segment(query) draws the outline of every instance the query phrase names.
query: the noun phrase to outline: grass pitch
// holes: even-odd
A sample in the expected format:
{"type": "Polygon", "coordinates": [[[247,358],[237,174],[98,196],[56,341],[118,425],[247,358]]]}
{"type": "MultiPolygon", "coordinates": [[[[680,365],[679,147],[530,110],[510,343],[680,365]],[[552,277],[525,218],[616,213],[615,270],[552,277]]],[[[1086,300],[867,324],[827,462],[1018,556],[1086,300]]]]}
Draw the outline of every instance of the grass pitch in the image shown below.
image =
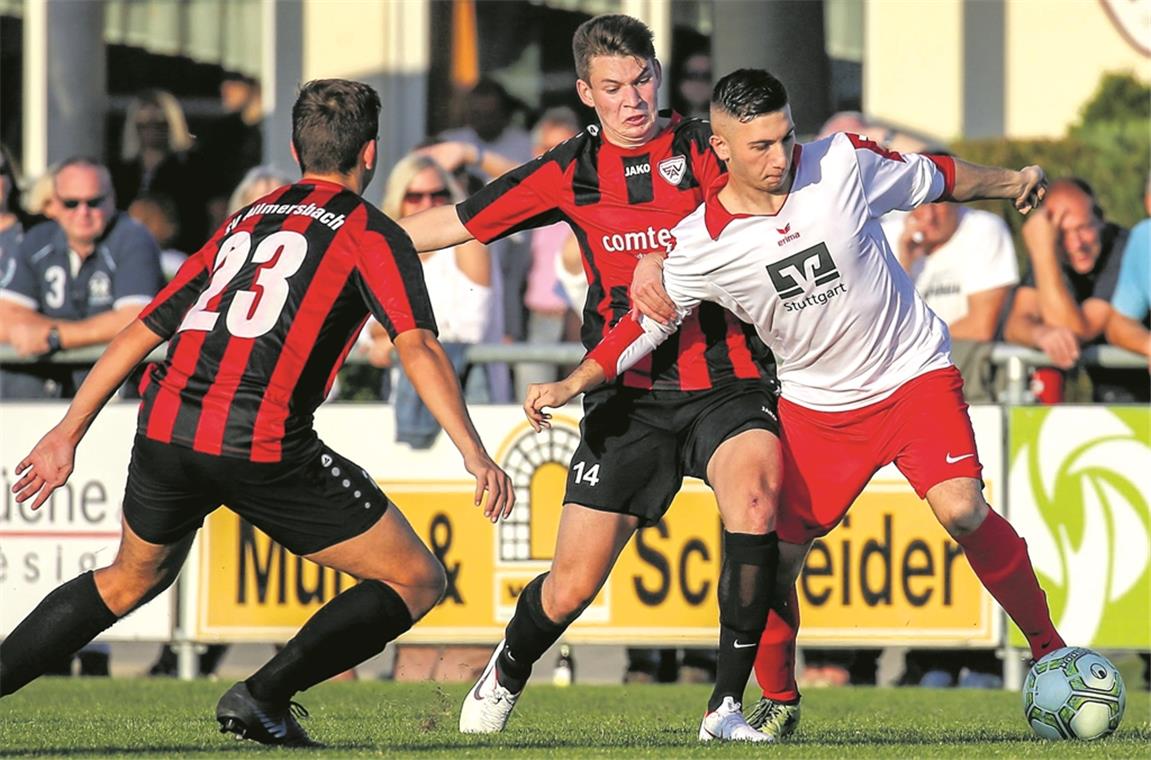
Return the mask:
{"type": "Polygon", "coordinates": [[[456,730],[457,712],[467,686],[373,682],[324,684],[298,697],[312,713],[303,725],[328,748],[316,751],[274,749],[217,734],[213,708],[227,683],[44,678],[0,702],[0,757],[236,757],[267,754],[320,757],[405,756],[423,758],[602,757],[675,757],[870,758],[1095,757],[1120,758],[1151,757],[1151,702],[1148,693],[1129,689],[1126,716],[1116,735],[1093,743],[1039,741],[1033,738],[1021,715],[1019,694],[1001,691],[851,688],[814,690],[805,695],[801,730],[791,741],[777,746],[698,744],[696,734],[709,689],[701,686],[576,686],[562,690],[548,685],[532,685],[521,700],[504,735],[463,737],[456,730]]]}

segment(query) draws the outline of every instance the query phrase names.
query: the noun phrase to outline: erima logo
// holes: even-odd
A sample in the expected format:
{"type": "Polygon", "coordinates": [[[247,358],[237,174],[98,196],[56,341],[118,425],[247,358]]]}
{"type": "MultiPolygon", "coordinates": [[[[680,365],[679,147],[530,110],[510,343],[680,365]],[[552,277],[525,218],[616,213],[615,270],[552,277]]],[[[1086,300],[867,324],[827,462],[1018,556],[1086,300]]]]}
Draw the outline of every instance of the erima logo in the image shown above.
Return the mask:
{"type": "Polygon", "coordinates": [[[650,163],[644,163],[627,166],[624,173],[625,178],[627,178],[643,174],[650,174],[650,163]]]}
{"type": "Polygon", "coordinates": [[[789,222],[782,228],[776,228],[777,233],[783,236],[777,241],[777,245],[781,247],[801,237],[799,232],[791,232],[791,226],[789,222]]]}
{"type": "Polygon", "coordinates": [[[838,279],[840,275],[825,244],[821,243],[813,247],[771,263],[765,267],[780,298],[787,299],[801,294],[811,286],[819,286],[838,279]]]}
{"type": "Polygon", "coordinates": [[[333,460],[330,455],[325,453],[326,454],[322,454],[321,459],[322,466],[326,468],[331,465],[333,460]]]}
{"type": "Polygon", "coordinates": [[[662,160],[658,165],[658,173],[665,181],[674,186],[678,186],[683,178],[686,171],[686,157],[682,155],[677,155],[662,160]]]}

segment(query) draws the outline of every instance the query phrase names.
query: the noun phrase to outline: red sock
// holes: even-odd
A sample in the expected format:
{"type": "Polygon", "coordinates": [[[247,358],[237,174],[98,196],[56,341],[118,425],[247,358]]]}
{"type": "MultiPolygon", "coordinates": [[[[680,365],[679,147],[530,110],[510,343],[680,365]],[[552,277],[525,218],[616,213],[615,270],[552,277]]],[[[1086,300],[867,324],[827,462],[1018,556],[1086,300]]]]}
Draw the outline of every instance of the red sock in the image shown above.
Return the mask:
{"type": "Polygon", "coordinates": [[[1036,659],[1066,645],[1052,623],[1044,591],[1040,587],[1029,558],[1025,541],[1016,532],[1011,524],[994,511],[990,511],[982,524],[972,534],[956,539],[962,547],[973,570],[983,585],[1025,635],[1031,648],[1032,656],[1036,659]]]}
{"type": "Polygon", "coordinates": [[[766,626],[760,642],[754,666],[757,680],[765,697],[779,701],[794,701],[800,697],[795,678],[796,640],[800,624],[798,601],[794,585],[778,607],[774,605],[769,613],[766,626]]]}

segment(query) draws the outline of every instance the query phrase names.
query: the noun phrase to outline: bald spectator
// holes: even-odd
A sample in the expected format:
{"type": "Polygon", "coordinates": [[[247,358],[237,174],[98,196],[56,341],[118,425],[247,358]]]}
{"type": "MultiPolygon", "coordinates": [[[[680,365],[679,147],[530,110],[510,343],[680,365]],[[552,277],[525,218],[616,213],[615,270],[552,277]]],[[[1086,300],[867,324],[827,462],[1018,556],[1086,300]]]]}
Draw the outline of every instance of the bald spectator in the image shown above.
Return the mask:
{"type": "MultiPolygon", "coordinates": [[[[106,343],[134,319],[162,285],[158,247],[148,231],[125,215],[116,214],[110,177],[106,167],[89,158],[72,158],[61,163],[54,173],[52,205],[56,217],[29,230],[16,253],[13,270],[0,291],[0,342],[9,344],[22,356],[47,356],[57,351],[106,343]]],[[[10,365],[0,377],[0,395],[6,398],[70,397],[88,370],[48,364],[38,366],[10,365]]]]}
{"type": "MultiPolygon", "coordinates": [[[[1023,234],[1032,268],[1017,292],[1003,332],[1007,341],[1036,348],[1045,353],[1057,367],[1066,370],[1078,363],[1081,346],[1101,344],[1112,312],[1110,301],[1117,284],[1127,233],[1121,227],[1105,222],[1104,215],[1086,183],[1072,178],[1053,181],[1043,206],[1024,223],[1023,234]]],[[[1147,372],[1091,367],[1086,368],[1093,385],[1093,401],[1119,403],[1151,400],[1151,386],[1147,372]]]]}
{"type": "Polygon", "coordinates": [[[891,225],[883,225],[904,268],[912,279],[918,292],[930,308],[947,323],[952,340],[953,359],[964,376],[966,398],[973,402],[993,400],[987,382],[991,345],[1011,290],[1019,283],[1019,272],[1010,231],[1006,223],[995,214],[946,202],[922,205],[891,225]]]}

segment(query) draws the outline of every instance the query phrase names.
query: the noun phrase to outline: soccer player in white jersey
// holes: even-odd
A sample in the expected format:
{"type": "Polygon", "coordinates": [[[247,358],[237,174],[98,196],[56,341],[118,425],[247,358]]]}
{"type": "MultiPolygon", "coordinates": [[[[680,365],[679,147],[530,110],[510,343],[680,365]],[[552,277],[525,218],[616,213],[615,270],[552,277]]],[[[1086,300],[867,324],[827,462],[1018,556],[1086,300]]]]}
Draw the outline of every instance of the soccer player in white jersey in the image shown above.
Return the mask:
{"type": "Polygon", "coordinates": [[[1022,540],[1007,521],[991,510],[982,495],[981,466],[958,371],[950,362],[947,326],[925,305],[889,247],[877,219],[885,213],[940,200],[1010,199],[1023,214],[1035,207],[1045,194],[1045,173],[1033,165],[1020,171],[978,166],[950,157],[893,153],[860,136],[841,133],[807,144],[798,144],[785,89],[776,77],[763,70],[738,70],[717,82],[712,103],[713,147],[729,169],[708,190],[704,204],[675,227],[663,273],[667,301],[636,301],[649,315],[621,321],[565,381],[530,387],[523,409],[535,428],[549,424],[545,408],[562,405],[575,395],[617,375],[673,333],[680,321],[703,301],[717,302],[753,326],[778,358],[782,395],[779,405],[785,465],[777,527],[780,543],[778,582],[755,668],[764,695],[748,722],[779,739],[797,725],[799,693],[794,681],[794,651],[799,622],[794,585],[812,541],[833,529],[879,467],[894,462],[963,550],[978,578],[1027,636],[1034,658],[1063,646],[1022,540]]]}

